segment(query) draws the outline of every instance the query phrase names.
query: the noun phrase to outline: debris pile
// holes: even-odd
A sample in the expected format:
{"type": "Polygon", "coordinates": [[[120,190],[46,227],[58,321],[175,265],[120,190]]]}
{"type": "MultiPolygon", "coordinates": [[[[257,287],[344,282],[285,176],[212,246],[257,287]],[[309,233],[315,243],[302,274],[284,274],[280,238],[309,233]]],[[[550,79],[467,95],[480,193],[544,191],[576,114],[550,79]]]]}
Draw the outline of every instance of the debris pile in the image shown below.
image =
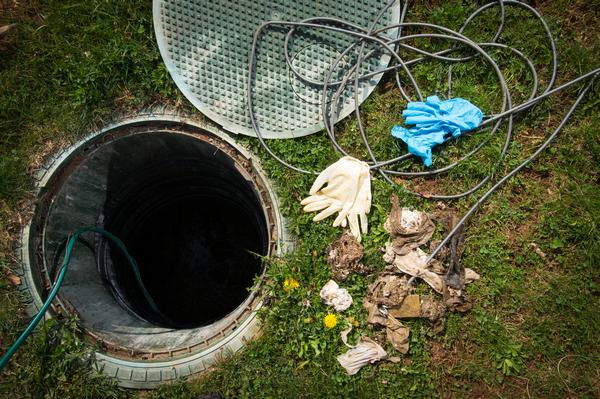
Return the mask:
{"type": "Polygon", "coordinates": [[[415,211],[405,208],[400,208],[398,197],[394,194],[391,198],[392,207],[389,215],[384,225],[385,230],[391,235],[392,239],[391,245],[398,255],[403,255],[427,243],[433,235],[435,230],[435,226],[426,213],[415,211]]]}
{"type": "Polygon", "coordinates": [[[344,231],[341,237],[330,245],[327,249],[327,262],[331,267],[333,279],[341,281],[346,280],[351,273],[355,273],[363,275],[371,273],[372,269],[366,266],[361,263],[364,253],[362,245],[357,240],[350,232],[344,231]]]}
{"type": "MultiPolygon", "coordinates": [[[[387,340],[399,353],[406,354],[409,349],[410,329],[401,322],[405,319],[420,318],[429,320],[435,333],[443,332],[448,311],[467,312],[472,306],[464,289],[465,285],[480,278],[474,270],[463,268],[460,263],[464,245],[463,231],[458,231],[451,241],[448,249],[439,253],[438,257],[427,262],[428,254],[421,248],[429,244],[429,250],[434,250],[440,241],[431,241],[436,228],[432,219],[442,225],[449,232],[457,223],[455,212],[445,208],[433,215],[399,206],[398,199],[394,194],[391,199],[392,207],[384,226],[392,237],[383,250],[383,258],[387,265],[385,271],[379,274],[374,282],[369,285],[362,304],[368,313],[367,323],[375,329],[374,340],[364,337],[360,337],[360,342],[355,348],[347,344],[348,329],[342,332],[342,341],[352,348],[337,359],[350,375],[355,374],[364,365],[388,358],[382,346],[387,340]],[[415,294],[409,278],[419,278],[426,282],[434,292],[426,294],[415,294]]],[[[327,249],[327,259],[335,279],[344,280],[353,272],[364,274],[370,269],[361,264],[364,249],[351,234],[345,233],[327,249]]],[[[340,311],[348,308],[348,293],[331,280],[321,289],[321,297],[325,303],[340,311]]]]}

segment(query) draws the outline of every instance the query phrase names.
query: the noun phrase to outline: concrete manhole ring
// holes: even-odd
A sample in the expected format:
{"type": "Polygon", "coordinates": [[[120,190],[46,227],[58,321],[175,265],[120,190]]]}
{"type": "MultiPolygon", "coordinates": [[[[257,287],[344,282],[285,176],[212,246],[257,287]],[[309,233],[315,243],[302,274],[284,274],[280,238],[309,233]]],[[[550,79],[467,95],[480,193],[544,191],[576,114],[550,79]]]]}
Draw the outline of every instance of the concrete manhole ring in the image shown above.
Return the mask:
{"type": "Polygon", "coordinates": [[[32,315],[40,308],[51,284],[68,234],[77,228],[90,225],[104,228],[121,237],[139,265],[144,284],[159,307],[177,325],[170,325],[149,309],[117,251],[99,237],[89,234],[76,245],[73,258],[52,313],[77,313],[84,333],[102,344],[96,355],[98,367],[124,387],[151,388],[163,382],[202,372],[223,356],[241,349],[261,329],[255,312],[263,305],[255,279],[264,274],[264,266],[256,255],[275,256],[283,254],[291,246],[273,189],[256,159],[228,135],[212,125],[179,116],[161,113],[142,115],[117,122],[90,135],[55,157],[36,179],[37,202],[33,218],[23,231],[19,254],[22,260],[22,289],[31,300],[27,309],[32,315]]]}

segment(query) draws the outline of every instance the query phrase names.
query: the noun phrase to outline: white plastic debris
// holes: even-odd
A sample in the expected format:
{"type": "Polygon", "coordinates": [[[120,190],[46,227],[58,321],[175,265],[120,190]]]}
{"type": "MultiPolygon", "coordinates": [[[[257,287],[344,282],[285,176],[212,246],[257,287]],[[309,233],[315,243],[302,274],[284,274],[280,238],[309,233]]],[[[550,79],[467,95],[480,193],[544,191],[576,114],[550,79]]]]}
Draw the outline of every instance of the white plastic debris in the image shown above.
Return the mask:
{"type": "Polygon", "coordinates": [[[388,353],[378,344],[369,338],[367,337],[362,337],[360,342],[356,347],[337,357],[337,359],[340,364],[346,371],[348,375],[354,375],[363,367],[369,364],[371,364],[386,358],[388,353]]]}
{"type": "Polygon", "coordinates": [[[336,311],[341,312],[347,309],[352,305],[353,301],[351,296],[347,290],[343,288],[340,288],[336,282],[331,280],[324,285],[320,292],[320,296],[324,303],[327,305],[333,306],[336,311]]]}

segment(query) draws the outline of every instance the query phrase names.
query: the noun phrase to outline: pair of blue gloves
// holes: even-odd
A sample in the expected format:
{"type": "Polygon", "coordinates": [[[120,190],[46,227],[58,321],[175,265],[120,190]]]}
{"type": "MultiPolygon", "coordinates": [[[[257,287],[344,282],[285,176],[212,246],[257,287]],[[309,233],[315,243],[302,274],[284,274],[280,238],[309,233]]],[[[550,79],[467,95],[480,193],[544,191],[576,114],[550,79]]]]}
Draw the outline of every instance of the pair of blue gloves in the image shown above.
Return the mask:
{"type": "Polygon", "coordinates": [[[442,101],[436,96],[430,96],[423,102],[410,102],[402,113],[405,124],[415,126],[409,129],[398,125],[393,127],[391,132],[393,137],[401,139],[406,143],[411,154],[421,157],[425,166],[430,167],[432,163],[432,149],[435,145],[443,143],[452,137],[457,138],[464,132],[474,129],[480,125],[483,117],[481,110],[466,100],[458,98],[442,101]]]}

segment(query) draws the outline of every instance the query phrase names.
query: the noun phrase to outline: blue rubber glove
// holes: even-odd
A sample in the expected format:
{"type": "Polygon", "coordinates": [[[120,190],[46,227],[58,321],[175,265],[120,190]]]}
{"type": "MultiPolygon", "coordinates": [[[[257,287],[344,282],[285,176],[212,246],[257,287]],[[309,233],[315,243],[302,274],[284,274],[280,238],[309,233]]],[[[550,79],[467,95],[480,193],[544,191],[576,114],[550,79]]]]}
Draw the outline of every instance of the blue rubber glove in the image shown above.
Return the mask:
{"type": "Polygon", "coordinates": [[[407,109],[403,111],[404,120],[406,125],[415,125],[409,129],[398,125],[393,127],[391,132],[393,136],[402,140],[407,144],[409,152],[422,158],[424,164],[429,167],[432,163],[431,151],[433,147],[446,141],[451,137],[457,138],[464,132],[474,129],[481,123],[483,116],[481,110],[466,100],[458,98],[442,101],[436,96],[429,96],[425,102],[412,102],[407,105],[407,109]]]}

